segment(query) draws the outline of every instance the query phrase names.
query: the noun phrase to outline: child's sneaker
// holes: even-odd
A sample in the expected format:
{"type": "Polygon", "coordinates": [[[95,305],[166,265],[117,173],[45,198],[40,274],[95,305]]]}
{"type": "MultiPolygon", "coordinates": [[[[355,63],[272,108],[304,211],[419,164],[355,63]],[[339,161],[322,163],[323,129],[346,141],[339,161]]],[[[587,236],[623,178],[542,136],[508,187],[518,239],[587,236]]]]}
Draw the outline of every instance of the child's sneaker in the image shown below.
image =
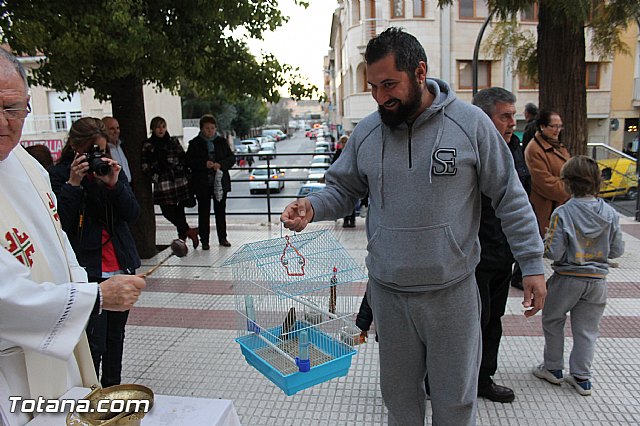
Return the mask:
{"type": "Polygon", "coordinates": [[[592,385],[590,379],[579,379],[572,375],[570,375],[564,380],[569,384],[573,386],[580,395],[584,396],[588,396],[592,394],[592,385]]]}
{"type": "Polygon", "coordinates": [[[532,374],[536,377],[547,381],[552,384],[559,385],[563,382],[563,374],[562,370],[549,370],[545,368],[544,364],[539,364],[541,365],[535,366],[532,370],[532,374]]]}

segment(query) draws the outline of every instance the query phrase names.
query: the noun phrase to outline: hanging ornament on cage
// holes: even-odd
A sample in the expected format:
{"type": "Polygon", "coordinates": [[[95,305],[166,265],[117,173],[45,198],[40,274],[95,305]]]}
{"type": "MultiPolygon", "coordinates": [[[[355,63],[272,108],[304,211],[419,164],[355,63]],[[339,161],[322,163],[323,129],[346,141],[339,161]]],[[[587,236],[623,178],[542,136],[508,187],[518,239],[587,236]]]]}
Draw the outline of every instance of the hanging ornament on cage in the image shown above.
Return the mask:
{"type": "Polygon", "coordinates": [[[329,312],[333,314],[337,313],[336,312],[337,294],[336,283],[337,285],[337,279],[336,275],[337,271],[337,267],[333,266],[333,274],[330,280],[330,289],[329,308],[329,312]]]}
{"type": "Polygon", "coordinates": [[[291,242],[289,236],[285,236],[286,242],[283,252],[280,258],[281,263],[285,269],[288,276],[304,276],[305,274],[304,268],[305,270],[306,259],[291,242]]]}

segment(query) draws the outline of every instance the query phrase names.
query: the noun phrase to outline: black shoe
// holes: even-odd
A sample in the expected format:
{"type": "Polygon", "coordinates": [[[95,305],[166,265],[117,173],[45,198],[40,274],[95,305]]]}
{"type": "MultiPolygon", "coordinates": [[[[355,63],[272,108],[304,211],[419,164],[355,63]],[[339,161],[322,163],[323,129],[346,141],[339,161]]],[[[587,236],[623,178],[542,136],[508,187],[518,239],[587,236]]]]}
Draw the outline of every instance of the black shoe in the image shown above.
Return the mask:
{"type": "Polygon", "coordinates": [[[510,403],[514,401],[515,397],[513,390],[507,387],[492,383],[487,386],[478,387],[478,396],[488,399],[495,402],[510,403]]]}
{"type": "Polygon", "coordinates": [[[231,245],[229,241],[225,239],[225,240],[219,242],[219,245],[222,246],[226,247],[230,247],[231,245]]]}
{"type": "Polygon", "coordinates": [[[204,243],[203,241],[202,246],[202,250],[210,250],[210,246],[209,243],[204,243]]]}

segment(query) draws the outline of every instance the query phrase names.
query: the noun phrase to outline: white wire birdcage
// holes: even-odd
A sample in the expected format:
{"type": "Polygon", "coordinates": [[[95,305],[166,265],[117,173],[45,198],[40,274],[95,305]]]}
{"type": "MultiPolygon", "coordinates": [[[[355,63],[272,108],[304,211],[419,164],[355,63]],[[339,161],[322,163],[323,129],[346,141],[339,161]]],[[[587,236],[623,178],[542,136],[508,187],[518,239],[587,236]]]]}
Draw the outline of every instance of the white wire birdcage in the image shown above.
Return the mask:
{"type": "Polygon", "coordinates": [[[289,395],[332,378],[347,374],[356,345],[360,343],[360,332],[355,326],[355,318],[363,293],[362,282],[366,277],[362,269],[329,231],[323,230],[245,244],[222,265],[233,268],[236,310],[238,314],[238,341],[248,363],[256,368],[289,395]]]}

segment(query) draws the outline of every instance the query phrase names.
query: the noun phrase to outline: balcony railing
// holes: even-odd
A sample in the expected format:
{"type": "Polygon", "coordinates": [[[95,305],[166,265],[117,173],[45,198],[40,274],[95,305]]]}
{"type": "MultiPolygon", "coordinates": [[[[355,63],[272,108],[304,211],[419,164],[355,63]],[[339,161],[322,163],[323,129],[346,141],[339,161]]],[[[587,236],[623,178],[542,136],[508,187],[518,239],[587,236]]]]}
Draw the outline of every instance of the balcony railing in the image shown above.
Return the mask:
{"type": "Polygon", "coordinates": [[[31,135],[51,133],[67,132],[73,122],[74,121],[82,117],[84,115],[79,112],[72,112],[58,113],[46,115],[29,115],[25,121],[23,128],[23,135],[31,135]]]}
{"type": "Polygon", "coordinates": [[[362,39],[361,46],[366,46],[369,40],[380,34],[388,25],[388,20],[384,19],[372,18],[368,18],[360,21],[362,33],[362,39]]]}

